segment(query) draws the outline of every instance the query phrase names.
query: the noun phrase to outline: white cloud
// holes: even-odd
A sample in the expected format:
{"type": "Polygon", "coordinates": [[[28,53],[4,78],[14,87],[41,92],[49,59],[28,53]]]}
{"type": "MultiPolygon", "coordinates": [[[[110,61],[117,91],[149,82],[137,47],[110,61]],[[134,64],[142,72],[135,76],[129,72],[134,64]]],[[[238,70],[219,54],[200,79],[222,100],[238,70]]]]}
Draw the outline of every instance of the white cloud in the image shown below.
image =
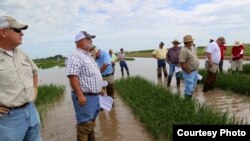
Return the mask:
{"type": "Polygon", "coordinates": [[[75,33],[80,30],[85,30],[98,36],[93,42],[99,47],[107,50],[112,47],[116,52],[122,47],[128,50],[135,50],[152,49],[157,47],[160,41],[164,41],[168,47],[171,45],[171,40],[178,38],[180,41],[185,34],[190,34],[194,36],[197,45],[207,45],[209,38],[216,38],[219,36],[225,36],[228,44],[233,44],[235,40],[239,40],[243,42],[250,42],[247,35],[250,31],[250,25],[248,20],[250,17],[249,0],[233,1],[235,0],[206,0],[202,1],[196,0],[191,1],[183,0],[178,1],[172,0],[129,0],[125,1],[121,0],[115,0],[111,1],[103,0],[86,0],[82,1],[78,0],[65,1],[57,0],[48,0],[36,1],[24,0],[20,1],[12,0],[1,0],[0,11],[1,15],[9,15],[14,17],[18,20],[29,24],[29,29],[25,32],[24,41],[22,48],[34,58],[39,57],[44,57],[59,54],[67,55],[75,48],[73,42],[75,33]]]}

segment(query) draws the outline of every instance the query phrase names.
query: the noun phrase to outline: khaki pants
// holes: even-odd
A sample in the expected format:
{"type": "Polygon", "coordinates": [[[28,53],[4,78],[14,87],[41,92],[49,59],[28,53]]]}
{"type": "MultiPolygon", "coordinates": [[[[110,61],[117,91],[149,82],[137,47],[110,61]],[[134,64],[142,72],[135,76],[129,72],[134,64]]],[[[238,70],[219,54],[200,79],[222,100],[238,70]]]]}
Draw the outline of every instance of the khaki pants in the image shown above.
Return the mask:
{"type": "Polygon", "coordinates": [[[76,126],[77,130],[77,141],[95,141],[94,132],[95,123],[96,122],[90,121],[89,122],[81,124],[77,124],[76,126]]]}
{"type": "Polygon", "coordinates": [[[112,97],[113,99],[114,97],[114,76],[113,75],[109,75],[111,76],[103,77],[103,80],[106,80],[108,83],[107,88],[106,86],[107,95],[112,97]]]}
{"type": "Polygon", "coordinates": [[[232,61],[232,71],[238,71],[236,70],[241,71],[243,70],[242,65],[243,67],[243,60],[241,59],[239,60],[232,61]]]}

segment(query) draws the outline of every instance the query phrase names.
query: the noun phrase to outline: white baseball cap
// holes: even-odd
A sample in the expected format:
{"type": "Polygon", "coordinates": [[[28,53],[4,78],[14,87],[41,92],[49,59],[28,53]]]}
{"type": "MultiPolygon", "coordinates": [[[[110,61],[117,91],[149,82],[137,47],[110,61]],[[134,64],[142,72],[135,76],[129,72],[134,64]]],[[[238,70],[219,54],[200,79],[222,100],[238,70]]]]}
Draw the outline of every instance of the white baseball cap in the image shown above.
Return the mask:
{"type": "Polygon", "coordinates": [[[28,28],[28,25],[21,23],[18,22],[13,18],[9,16],[0,16],[0,29],[7,28],[14,28],[24,30],[28,28]]]}
{"type": "Polygon", "coordinates": [[[97,36],[93,35],[92,35],[88,33],[85,31],[81,31],[77,33],[75,37],[75,42],[77,42],[82,39],[86,37],[87,38],[94,38],[97,36]]]}

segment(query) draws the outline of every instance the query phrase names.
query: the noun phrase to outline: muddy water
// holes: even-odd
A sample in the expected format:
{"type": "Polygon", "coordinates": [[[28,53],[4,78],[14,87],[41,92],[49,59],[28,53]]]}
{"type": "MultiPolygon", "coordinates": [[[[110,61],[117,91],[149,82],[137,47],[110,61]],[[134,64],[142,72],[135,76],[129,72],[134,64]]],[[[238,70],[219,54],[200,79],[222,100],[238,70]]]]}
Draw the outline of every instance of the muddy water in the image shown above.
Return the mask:
{"type": "MultiPolygon", "coordinates": [[[[39,70],[39,84],[45,84],[54,83],[66,86],[66,91],[64,99],[60,102],[56,103],[54,108],[51,108],[44,119],[44,123],[42,129],[42,136],[43,140],[48,141],[76,141],[75,134],[75,120],[73,107],[70,95],[70,90],[68,80],[65,76],[66,72],[66,68],[60,68],[56,67],[51,69],[39,70]]],[[[95,130],[96,134],[96,139],[100,141],[154,141],[154,140],[144,127],[132,113],[128,106],[123,102],[119,95],[115,94],[115,107],[111,112],[104,111],[100,113],[96,121],[96,126],[95,130]]],[[[229,92],[218,89],[207,93],[202,93],[202,85],[198,85],[196,90],[194,94],[194,99],[201,103],[205,103],[213,106],[217,109],[223,111],[229,111],[230,115],[235,115],[237,119],[241,119],[250,123],[250,99],[241,95],[236,94],[232,92],[229,92]]],[[[130,70],[130,75],[140,75],[147,78],[151,81],[155,82],[161,85],[166,86],[166,78],[158,79],[156,75],[156,67],[157,67],[155,59],[151,58],[136,58],[136,61],[128,61],[128,66],[130,70]]],[[[173,79],[170,88],[175,92],[180,92],[183,97],[183,91],[184,85],[182,82],[180,88],[177,89],[175,79],[173,79]]],[[[115,75],[115,79],[121,78],[121,74],[119,65],[117,62],[115,75]]],[[[228,61],[224,61],[224,69],[226,70],[230,68],[230,65],[228,61]]],[[[204,69],[204,60],[200,60],[200,67],[204,69]]],[[[245,61],[244,63],[250,63],[245,61]]]]}

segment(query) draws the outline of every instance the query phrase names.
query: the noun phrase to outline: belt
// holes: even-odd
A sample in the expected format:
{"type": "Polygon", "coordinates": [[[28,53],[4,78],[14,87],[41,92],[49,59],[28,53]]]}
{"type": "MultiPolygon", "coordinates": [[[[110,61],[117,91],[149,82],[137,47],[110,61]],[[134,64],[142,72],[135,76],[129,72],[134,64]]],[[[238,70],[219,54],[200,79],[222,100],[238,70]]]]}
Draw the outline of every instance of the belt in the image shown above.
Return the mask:
{"type": "Polygon", "coordinates": [[[112,75],[112,73],[104,75],[101,76],[103,77],[107,77],[112,75]]]}
{"type": "Polygon", "coordinates": [[[19,106],[11,107],[4,107],[10,109],[11,110],[18,109],[22,109],[26,107],[30,102],[26,102],[28,103],[25,103],[19,106]]]}
{"type": "Polygon", "coordinates": [[[84,95],[93,96],[99,95],[99,93],[94,93],[84,92],[84,95]]]}
{"type": "MultiPolygon", "coordinates": [[[[220,64],[218,64],[213,62],[213,64],[218,65],[220,64]]],[[[205,61],[208,62],[210,61],[205,61]]]]}

